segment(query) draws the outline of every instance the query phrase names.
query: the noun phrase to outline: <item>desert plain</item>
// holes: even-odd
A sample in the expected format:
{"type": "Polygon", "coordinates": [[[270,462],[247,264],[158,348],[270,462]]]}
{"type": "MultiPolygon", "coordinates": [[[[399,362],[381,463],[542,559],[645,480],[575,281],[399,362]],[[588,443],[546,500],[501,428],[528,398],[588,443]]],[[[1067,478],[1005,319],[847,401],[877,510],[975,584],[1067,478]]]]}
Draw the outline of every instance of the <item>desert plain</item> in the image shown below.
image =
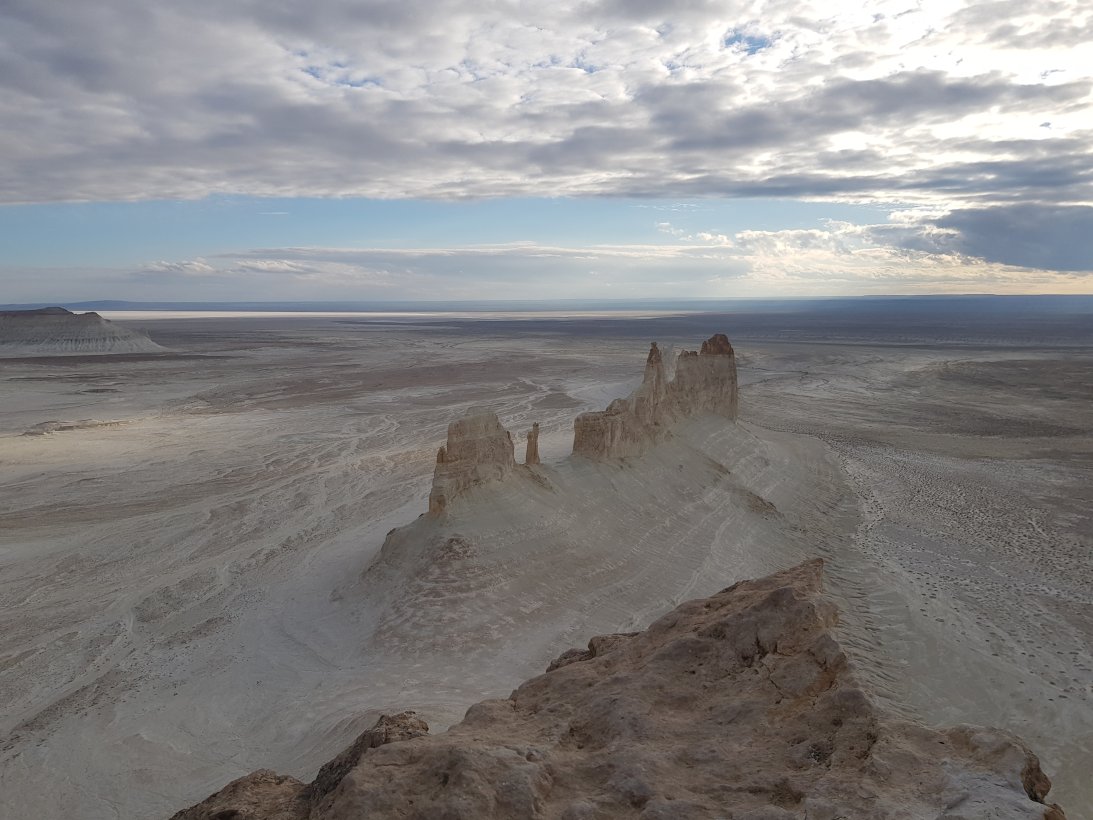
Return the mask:
{"type": "Polygon", "coordinates": [[[1056,785],[1050,796],[1074,818],[1093,818],[1093,324],[1088,310],[955,300],[734,312],[373,316],[105,316],[143,331],[173,353],[0,359],[0,807],[5,817],[163,818],[254,769],[268,767],[306,779],[382,713],[414,708],[435,729],[456,722],[473,702],[506,694],[564,650],[600,633],[638,629],[675,604],[816,556],[826,559],[828,588],[843,612],[839,637],[875,698],[899,713],[931,725],[980,724],[1012,730],[1036,751],[1056,785]],[[692,347],[715,331],[729,334],[740,373],[740,423],[689,420],[649,453],[613,466],[571,459],[573,417],[626,394],[638,384],[650,340],[666,351],[692,347]],[[424,518],[433,467],[449,423],[477,406],[495,410],[522,454],[523,434],[538,421],[540,457],[553,482],[511,481],[476,490],[439,530],[424,518]],[[480,557],[472,576],[416,547],[435,538],[480,557]],[[415,539],[376,563],[389,530],[413,523],[415,539]]]}

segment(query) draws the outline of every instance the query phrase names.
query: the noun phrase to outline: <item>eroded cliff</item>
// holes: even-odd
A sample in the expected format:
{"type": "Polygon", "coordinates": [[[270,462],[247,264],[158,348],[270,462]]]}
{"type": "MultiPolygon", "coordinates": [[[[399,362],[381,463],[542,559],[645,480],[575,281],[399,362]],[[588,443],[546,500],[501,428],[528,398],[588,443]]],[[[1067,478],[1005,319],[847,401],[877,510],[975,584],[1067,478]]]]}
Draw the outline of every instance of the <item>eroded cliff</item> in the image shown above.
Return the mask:
{"type": "MultiPolygon", "coordinates": [[[[614,400],[606,410],[586,413],[575,418],[573,454],[589,458],[604,459],[637,454],[665,436],[673,422],[705,412],[735,419],[737,412],[737,376],[733,348],[724,334],[717,334],[703,342],[699,351],[682,351],[676,361],[674,378],[667,377],[661,351],[655,342],[650,345],[642,384],[628,397],[614,400]]],[[[477,408],[449,425],[446,443],[439,449],[429,503],[429,513],[435,516],[447,511],[451,502],[476,485],[505,478],[515,467],[513,438],[491,411],[477,408]]],[[[539,424],[534,422],[527,434],[525,465],[539,465],[539,424]]]]}
{"type": "Polygon", "coordinates": [[[648,355],[642,384],[628,397],[614,400],[606,410],[581,414],[574,422],[574,454],[594,459],[614,458],[637,454],[666,434],[672,422],[703,412],[714,413],[735,420],[737,413],[737,375],[733,348],[724,334],[717,334],[702,343],[699,351],[682,351],[676,360],[674,377],[669,379],[665,371],[662,353],[654,341],[648,355]]]}
{"type": "Polygon", "coordinates": [[[144,334],[111,322],[92,312],[76,314],[58,306],[34,310],[0,312],[0,357],[125,354],[162,353],[167,351],[144,334]]]}
{"type": "Polygon", "coordinates": [[[452,820],[502,818],[748,818],[752,820],[863,818],[983,817],[1064,820],[1062,809],[1043,803],[1051,785],[1034,754],[1012,735],[967,726],[938,731],[887,716],[865,695],[831,629],[838,619],[835,607],[822,593],[822,561],[815,560],[758,580],[740,582],[710,597],[685,603],[641,632],[593,637],[586,650],[570,650],[504,700],[487,700],[470,708],[463,722],[434,737],[412,712],[383,718],[307,783],[265,770],[243,777],[172,820],[348,820],[352,818],[448,818],[452,820]]]}
{"type": "Polygon", "coordinates": [[[506,431],[494,413],[484,410],[473,410],[467,415],[451,423],[448,429],[446,444],[439,449],[429,501],[429,513],[436,515],[443,513],[450,502],[473,486],[490,481],[503,479],[515,466],[513,441],[510,433],[506,431]]]}

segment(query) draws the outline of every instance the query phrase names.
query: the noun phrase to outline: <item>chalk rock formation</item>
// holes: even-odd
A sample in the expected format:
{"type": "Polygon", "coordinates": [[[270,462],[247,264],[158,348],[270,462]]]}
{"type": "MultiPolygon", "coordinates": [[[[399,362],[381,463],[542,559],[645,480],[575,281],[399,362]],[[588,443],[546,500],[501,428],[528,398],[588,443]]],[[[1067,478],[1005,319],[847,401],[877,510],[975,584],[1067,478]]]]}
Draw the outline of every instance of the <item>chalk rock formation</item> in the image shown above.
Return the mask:
{"type": "Polygon", "coordinates": [[[677,416],[688,416],[703,412],[719,414],[731,419],[736,419],[738,406],[736,365],[733,348],[724,334],[717,334],[702,343],[699,353],[683,351],[677,360],[675,376],[668,388],[673,410],[677,416]]]}
{"type": "Polygon", "coordinates": [[[429,505],[430,514],[439,515],[447,509],[449,503],[472,486],[489,481],[503,479],[515,466],[513,441],[510,433],[506,431],[495,414],[484,410],[472,410],[465,416],[449,425],[446,445],[441,447],[438,453],[429,505]]]}
{"type": "Polygon", "coordinates": [[[1062,809],[1042,803],[1051,785],[1034,754],[1008,733],[968,727],[937,731],[886,716],[863,692],[831,630],[837,618],[834,606],[821,595],[822,562],[815,560],[757,581],[743,581],[706,599],[684,603],[642,632],[594,637],[586,650],[569,650],[554,662],[548,672],[521,685],[508,699],[485,701],[470,708],[462,722],[439,736],[429,736],[411,712],[384,718],[319,773],[310,785],[263,770],[240,779],[172,820],[258,820],[348,820],[352,818],[447,818],[451,820],[623,818],[792,820],[851,818],[994,818],[1064,820],[1062,809]]]}
{"type": "Polygon", "coordinates": [[[527,442],[525,460],[525,465],[536,465],[541,463],[538,448],[538,442],[540,427],[539,422],[534,422],[527,435],[527,442]]]}
{"type": "Polygon", "coordinates": [[[161,353],[167,350],[141,333],[112,323],[93,312],[76,314],[58,306],[36,310],[0,312],[0,357],[161,353]]]}
{"type": "Polygon", "coordinates": [[[646,364],[643,382],[628,398],[614,400],[606,410],[585,413],[577,417],[574,424],[574,453],[588,458],[601,459],[639,454],[648,444],[660,439],[673,421],[700,413],[715,413],[735,420],[737,413],[737,378],[734,352],[725,334],[717,334],[703,343],[699,352],[682,351],[677,360],[674,378],[669,381],[665,373],[662,354],[656,343],[652,343],[646,364]]]}

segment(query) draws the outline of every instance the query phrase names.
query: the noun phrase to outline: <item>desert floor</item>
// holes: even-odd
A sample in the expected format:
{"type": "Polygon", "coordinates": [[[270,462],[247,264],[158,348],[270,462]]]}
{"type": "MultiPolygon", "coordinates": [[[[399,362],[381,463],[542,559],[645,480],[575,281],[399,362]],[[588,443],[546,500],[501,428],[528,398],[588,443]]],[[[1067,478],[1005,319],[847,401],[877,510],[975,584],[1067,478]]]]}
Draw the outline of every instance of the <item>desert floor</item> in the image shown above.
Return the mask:
{"type": "Polygon", "coordinates": [[[1093,667],[1093,333],[1086,324],[978,322],[964,330],[921,320],[840,326],[831,317],[688,316],[655,318],[505,319],[191,318],[137,323],[177,354],[0,361],[0,811],[5,817],[164,817],[256,767],[309,777],[383,710],[415,708],[436,728],[455,721],[472,702],[509,691],[563,650],[599,633],[640,627],[673,604],[818,553],[827,559],[830,588],[844,609],[843,641],[879,699],[928,724],[979,723],[1012,729],[1039,753],[1071,818],[1093,819],[1093,667]],[[621,468],[595,468],[569,460],[573,416],[629,392],[639,382],[648,341],[688,348],[718,330],[728,333],[737,350],[741,379],[741,424],[731,430],[706,418],[683,426],[674,440],[621,468]],[[491,407],[516,437],[539,420],[545,480],[520,480],[471,496],[442,533],[424,519],[400,532],[404,546],[368,573],[389,530],[412,523],[425,508],[434,458],[449,422],[474,405],[491,407]],[[480,553],[487,570],[470,578],[436,565],[420,546],[438,540],[480,553]]]}

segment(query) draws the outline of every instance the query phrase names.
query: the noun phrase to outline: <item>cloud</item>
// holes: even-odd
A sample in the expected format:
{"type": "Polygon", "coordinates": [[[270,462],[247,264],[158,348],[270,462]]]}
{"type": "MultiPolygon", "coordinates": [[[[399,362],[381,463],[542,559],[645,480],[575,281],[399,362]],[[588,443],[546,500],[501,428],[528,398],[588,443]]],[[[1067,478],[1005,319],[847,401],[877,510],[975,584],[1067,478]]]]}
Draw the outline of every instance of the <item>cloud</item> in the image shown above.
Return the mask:
{"type": "MultiPolygon", "coordinates": [[[[884,222],[868,224],[834,220],[811,228],[723,231],[711,226],[682,228],[670,221],[657,221],[664,243],[570,247],[529,242],[461,247],[404,248],[280,247],[210,255],[191,260],[150,263],[132,271],[57,269],[39,271],[0,269],[10,300],[40,300],[41,281],[49,281],[68,298],[108,298],[120,293],[134,300],[193,300],[195,282],[200,282],[203,299],[254,301],[372,300],[517,299],[758,296],[814,296],[935,292],[1078,293],[1090,291],[1089,240],[1075,248],[1035,245],[1037,236],[1082,232],[1091,237],[1090,208],[1063,208],[1053,215],[1055,227],[1039,225],[1039,210],[1018,206],[952,211],[936,208],[897,209],[884,222]],[[1058,262],[1052,270],[1029,262],[1044,258],[1058,262]]],[[[691,223],[710,217],[683,207],[662,212],[691,223]]]]}
{"type": "Polygon", "coordinates": [[[554,196],[783,196],[979,207],[985,202],[1093,203],[1093,120],[1090,12],[1082,0],[939,4],[906,8],[886,0],[870,5],[771,0],[747,5],[698,0],[670,4],[630,0],[561,0],[557,3],[443,0],[320,0],[308,6],[251,0],[73,4],[7,0],[0,13],[0,199],[9,202],[191,198],[223,193],[281,196],[455,197],[554,196]]]}
{"type": "Polygon", "coordinates": [[[193,277],[215,276],[222,273],[203,259],[199,258],[194,260],[174,261],[157,261],[149,263],[143,267],[142,272],[149,275],[164,274],[172,274],[193,277]]]}
{"type": "MultiPolygon", "coordinates": [[[[635,245],[568,247],[527,243],[445,248],[266,248],[209,257],[208,263],[202,260],[202,276],[219,287],[216,298],[254,299],[257,292],[265,299],[474,299],[487,292],[492,299],[522,299],[591,298],[638,292],[651,296],[678,296],[681,289],[697,296],[718,294],[725,283],[745,277],[745,266],[720,248],[703,245],[635,245]]],[[[192,286],[194,262],[150,264],[129,273],[130,284],[139,287],[144,298],[168,299],[192,286]]]]}
{"type": "Polygon", "coordinates": [[[236,262],[230,270],[237,272],[246,272],[292,274],[298,275],[314,273],[313,269],[300,263],[282,259],[249,259],[236,262]]]}
{"type": "MultiPolygon", "coordinates": [[[[302,247],[268,248],[210,257],[209,265],[222,277],[237,281],[239,298],[251,298],[254,291],[285,299],[344,298],[450,299],[479,298],[484,292],[497,299],[592,298],[640,294],[646,297],[765,295],[834,295],[854,293],[975,292],[1087,292],[1093,271],[1063,267],[1050,271],[1026,264],[1002,242],[993,253],[981,252],[1007,221],[979,221],[980,214],[921,209],[895,210],[887,222],[872,225],[832,220],[817,228],[736,231],[682,230],[669,221],[658,222],[658,230],[675,240],[669,244],[562,246],[526,243],[439,248],[376,248],[302,247]]],[[[174,280],[161,271],[156,282],[167,289],[188,276],[182,262],[174,280]]]]}
{"type": "Polygon", "coordinates": [[[669,222],[659,222],[655,225],[659,231],[670,235],[682,241],[698,242],[716,245],[730,246],[734,243],[731,238],[725,234],[706,231],[687,232],[674,226],[669,222]]]}
{"type": "MultiPolygon", "coordinates": [[[[309,5],[261,0],[215,0],[71,3],[5,0],[0,18],[0,203],[198,198],[223,194],[372,198],[605,197],[666,200],[711,197],[810,199],[879,205],[894,211],[888,223],[763,232],[687,223],[675,209],[656,213],[665,245],[568,248],[537,244],[415,250],[274,248],[217,256],[195,247],[189,261],[161,261],[116,274],[150,289],[197,281],[226,290],[273,282],[286,291],[311,288],[465,294],[499,291],[529,297],[565,286],[581,293],[635,283],[653,295],[685,284],[699,295],[719,288],[816,283],[820,271],[838,286],[879,287],[899,270],[922,288],[959,283],[1076,287],[1093,259],[1093,6],[1081,0],[970,0],[909,5],[895,0],[831,5],[814,0],[685,0],[667,5],[649,0],[482,0],[319,0],[309,5]]],[[[264,216],[284,216],[277,203],[264,216]]]]}
{"type": "Polygon", "coordinates": [[[1022,204],[1015,204],[988,208],[955,210],[936,220],[937,227],[953,231],[951,245],[961,253],[1004,264],[1055,270],[1093,273],[1093,207],[1080,206],[1047,207],[1022,204]]]}

